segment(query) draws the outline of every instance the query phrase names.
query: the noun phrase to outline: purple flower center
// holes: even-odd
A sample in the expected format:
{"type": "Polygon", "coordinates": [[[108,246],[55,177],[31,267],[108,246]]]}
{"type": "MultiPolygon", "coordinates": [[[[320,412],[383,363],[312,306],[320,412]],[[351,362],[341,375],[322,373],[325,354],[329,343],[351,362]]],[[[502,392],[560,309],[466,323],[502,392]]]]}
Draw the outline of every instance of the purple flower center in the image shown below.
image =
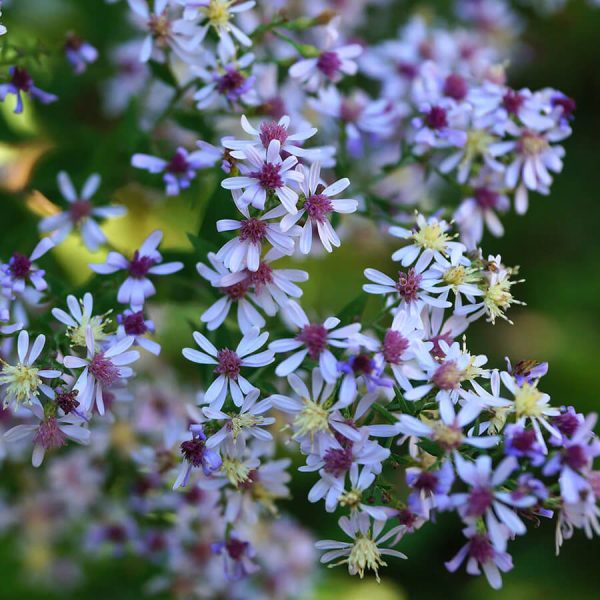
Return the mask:
{"type": "Polygon", "coordinates": [[[217,89],[219,93],[228,97],[235,96],[235,93],[244,85],[246,78],[242,73],[232,68],[226,68],[226,73],[217,79],[217,89]]]}
{"type": "Polygon", "coordinates": [[[417,518],[416,514],[408,509],[400,509],[398,516],[398,520],[400,524],[405,526],[408,529],[412,528],[416,522],[417,518]]]}
{"type": "Polygon", "coordinates": [[[257,271],[253,272],[248,272],[249,279],[251,284],[255,286],[257,292],[260,292],[261,287],[265,285],[269,284],[273,282],[273,271],[271,267],[265,262],[261,262],[257,271]]]}
{"type": "Polygon", "coordinates": [[[458,367],[456,361],[448,361],[445,362],[437,368],[432,377],[432,382],[441,390],[453,390],[458,388],[463,376],[463,372],[458,367]]]}
{"type": "Polygon", "coordinates": [[[260,475],[258,469],[253,469],[248,472],[246,479],[242,482],[238,483],[237,488],[239,490],[250,490],[255,484],[259,479],[260,475]]]}
{"type": "Polygon", "coordinates": [[[69,391],[64,391],[58,392],[56,396],[55,401],[59,408],[66,414],[68,414],[75,411],[80,404],[80,403],[77,399],[78,394],[78,390],[73,389],[69,391]]]}
{"type": "Polygon", "coordinates": [[[24,279],[28,277],[31,271],[32,263],[28,257],[19,253],[15,252],[12,257],[10,261],[10,270],[15,278],[20,278],[24,279]]]}
{"type": "Polygon", "coordinates": [[[511,446],[516,450],[520,452],[525,453],[530,452],[533,448],[536,441],[536,435],[534,430],[523,430],[521,431],[517,431],[512,437],[510,441],[511,446]]]}
{"type": "Polygon", "coordinates": [[[322,324],[311,324],[305,325],[296,338],[297,340],[302,342],[308,350],[308,353],[313,360],[317,360],[321,354],[325,349],[327,345],[327,330],[322,324]]]}
{"type": "Polygon", "coordinates": [[[123,525],[119,524],[111,524],[106,527],[105,534],[106,538],[112,542],[117,543],[124,543],[128,538],[127,531],[123,525]]]}
{"type": "Polygon", "coordinates": [[[373,372],[375,366],[375,362],[369,355],[365,354],[360,354],[353,357],[350,362],[353,372],[358,375],[363,374],[367,375],[373,372]]]}
{"type": "Polygon", "coordinates": [[[390,364],[400,364],[402,354],[406,351],[409,346],[408,340],[399,332],[394,330],[389,330],[385,333],[382,349],[383,356],[385,361],[390,364]]]}
{"type": "Polygon", "coordinates": [[[353,461],[352,451],[352,447],[350,446],[345,448],[329,448],[325,453],[323,458],[325,471],[335,477],[338,477],[349,471],[353,461]]]}
{"type": "Polygon", "coordinates": [[[249,543],[245,542],[233,537],[229,537],[231,538],[225,543],[225,547],[230,557],[234,560],[240,560],[244,555],[248,549],[249,543]]]}
{"type": "Polygon", "coordinates": [[[468,90],[467,84],[464,78],[457,74],[451,74],[446,79],[444,85],[443,92],[445,96],[452,98],[458,101],[462,100],[466,97],[468,90]]]}
{"type": "Polygon", "coordinates": [[[241,360],[235,351],[225,348],[218,352],[217,356],[218,364],[214,371],[214,372],[225,376],[230,379],[235,380],[238,378],[240,372],[241,360]]]}
{"type": "Polygon", "coordinates": [[[433,494],[435,491],[438,484],[438,477],[435,473],[428,471],[422,471],[418,476],[414,482],[413,485],[416,489],[427,492],[433,494]]]}
{"type": "Polygon", "coordinates": [[[328,51],[324,51],[319,57],[317,61],[317,67],[328,79],[333,79],[341,67],[342,63],[336,52],[328,51]]]}
{"type": "Polygon", "coordinates": [[[252,218],[241,221],[240,232],[239,236],[241,241],[249,240],[253,243],[260,243],[266,236],[267,228],[267,224],[262,220],[252,217],[252,218]]]}
{"type": "Polygon", "coordinates": [[[149,270],[154,264],[155,260],[148,256],[140,256],[139,250],[136,250],[131,261],[130,261],[128,269],[132,278],[141,279],[145,277],[149,270]]]}
{"type": "Polygon", "coordinates": [[[38,429],[35,434],[34,439],[34,444],[40,445],[45,449],[57,448],[66,445],[66,435],[60,430],[56,417],[49,417],[40,424],[38,429]]]}
{"type": "Polygon", "coordinates": [[[264,148],[268,148],[271,141],[277,140],[283,145],[286,141],[288,137],[288,133],[285,127],[276,122],[263,122],[260,126],[260,132],[259,136],[264,148]]]}
{"type": "Polygon", "coordinates": [[[349,123],[357,121],[363,111],[363,107],[357,102],[347,99],[343,99],[340,110],[340,118],[345,122],[349,123]]]}
{"type": "Polygon", "coordinates": [[[191,440],[185,441],[180,444],[180,450],[186,461],[196,468],[202,466],[205,452],[205,440],[195,437],[191,440]]]}
{"type": "Polygon", "coordinates": [[[400,62],[396,67],[396,72],[407,79],[411,80],[415,78],[418,72],[417,68],[414,64],[407,62],[400,62]]]}
{"type": "Polygon", "coordinates": [[[148,329],[145,322],[143,310],[137,312],[131,313],[124,316],[123,320],[123,324],[125,331],[127,335],[137,336],[142,335],[147,332],[148,329]]]}
{"type": "Polygon", "coordinates": [[[30,91],[33,84],[33,81],[27,70],[20,67],[14,67],[11,78],[11,83],[19,90],[26,92],[30,91]]]}
{"type": "Polygon", "coordinates": [[[570,120],[573,118],[573,114],[576,108],[576,104],[575,100],[569,97],[565,96],[556,96],[552,98],[551,102],[553,106],[560,106],[562,109],[562,114],[565,119],[570,120]]]}
{"type": "Polygon", "coordinates": [[[469,552],[470,557],[474,558],[478,563],[483,564],[493,560],[495,553],[492,545],[488,537],[483,534],[476,534],[470,539],[469,552]]]}
{"type": "Polygon", "coordinates": [[[69,50],[76,51],[80,50],[83,44],[83,41],[81,37],[73,33],[69,33],[65,44],[65,48],[69,50]]]}
{"type": "Polygon", "coordinates": [[[114,365],[110,359],[106,358],[102,352],[100,352],[95,354],[89,363],[88,368],[96,380],[104,387],[108,387],[114,383],[119,377],[119,369],[114,365]]]}
{"type": "Polygon", "coordinates": [[[575,413],[571,411],[567,411],[560,415],[553,417],[552,424],[558,428],[561,433],[566,436],[571,437],[579,427],[579,421],[575,413]]]}
{"type": "Polygon", "coordinates": [[[434,357],[439,359],[444,358],[445,354],[441,347],[440,342],[443,341],[447,343],[448,345],[452,344],[453,339],[450,333],[446,332],[436,336],[431,337],[428,341],[432,342],[433,346],[430,352],[434,357]]]}
{"type": "Polygon", "coordinates": [[[260,171],[251,172],[249,176],[258,179],[261,187],[266,190],[272,190],[283,187],[283,181],[280,174],[280,165],[266,162],[263,165],[260,171]]]}
{"type": "Polygon", "coordinates": [[[425,122],[428,127],[435,130],[439,130],[447,127],[447,111],[443,108],[439,106],[433,106],[425,116],[425,122]]]}
{"type": "Polygon", "coordinates": [[[165,10],[161,15],[156,14],[152,14],[148,22],[148,26],[152,34],[157,41],[159,45],[165,45],[171,32],[171,24],[165,10]]]}
{"type": "Polygon", "coordinates": [[[493,500],[493,495],[490,489],[482,487],[476,487],[471,490],[468,499],[467,514],[470,516],[482,516],[491,505],[493,500]]]}
{"type": "Polygon", "coordinates": [[[85,218],[89,216],[91,212],[92,206],[89,200],[83,199],[76,199],[71,205],[69,209],[69,215],[72,222],[76,224],[80,222],[85,218]]]}
{"type": "Polygon", "coordinates": [[[309,218],[321,223],[326,220],[326,216],[333,211],[333,206],[331,201],[325,194],[314,194],[306,199],[304,206],[308,214],[309,218]]]}
{"type": "Polygon", "coordinates": [[[220,291],[224,294],[228,296],[231,300],[235,301],[239,300],[245,296],[249,288],[250,284],[250,281],[247,277],[246,279],[227,287],[220,288],[220,291]]]}
{"type": "Polygon", "coordinates": [[[417,300],[419,288],[423,276],[416,272],[414,268],[410,268],[408,272],[399,271],[398,276],[398,280],[396,284],[396,288],[402,299],[409,303],[417,300]]]}
{"type": "Polygon", "coordinates": [[[166,170],[171,173],[180,174],[188,173],[187,172],[189,168],[189,163],[184,152],[180,150],[177,150],[166,167],[166,170]]]}
{"type": "Polygon", "coordinates": [[[573,469],[576,470],[580,470],[588,464],[588,460],[586,452],[584,447],[580,445],[575,445],[565,448],[563,461],[573,469]]]}
{"type": "Polygon", "coordinates": [[[486,187],[479,187],[474,189],[474,197],[477,204],[481,209],[486,210],[495,208],[497,205],[499,197],[498,193],[486,187]]]}
{"type": "Polygon", "coordinates": [[[525,97],[519,93],[513,90],[508,90],[504,96],[502,102],[504,107],[510,115],[511,114],[516,115],[525,101],[525,97]]]}

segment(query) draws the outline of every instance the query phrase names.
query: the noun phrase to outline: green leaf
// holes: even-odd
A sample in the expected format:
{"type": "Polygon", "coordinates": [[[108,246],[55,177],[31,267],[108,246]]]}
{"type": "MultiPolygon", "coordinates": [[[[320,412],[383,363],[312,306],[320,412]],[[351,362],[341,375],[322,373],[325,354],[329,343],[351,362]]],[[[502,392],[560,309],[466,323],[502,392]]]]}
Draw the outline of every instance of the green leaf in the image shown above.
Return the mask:
{"type": "Polygon", "coordinates": [[[339,312],[337,316],[343,324],[353,322],[359,321],[362,317],[364,311],[368,300],[368,294],[362,293],[350,302],[339,312]]]}
{"type": "Polygon", "coordinates": [[[173,88],[178,88],[177,82],[174,77],[170,69],[167,65],[151,60],[148,63],[153,76],[163,82],[169,86],[173,88]]]}

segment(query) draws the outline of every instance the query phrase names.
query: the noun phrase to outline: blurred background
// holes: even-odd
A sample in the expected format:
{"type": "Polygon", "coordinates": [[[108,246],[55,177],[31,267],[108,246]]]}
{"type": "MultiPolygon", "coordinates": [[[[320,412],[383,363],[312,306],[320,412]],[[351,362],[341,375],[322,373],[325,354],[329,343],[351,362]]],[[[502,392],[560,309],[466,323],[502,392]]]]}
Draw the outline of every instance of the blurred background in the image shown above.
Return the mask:
{"type": "MultiPolygon", "coordinates": [[[[558,404],[573,404],[583,411],[600,410],[599,358],[600,340],[600,136],[600,80],[598,38],[600,31],[600,9],[594,9],[582,0],[575,0],[554,14],[542,16],[523,8],[527,23],[522,38],[527,50],[508,69],[512,87],[556,87],[578,102],[573,136],[566,141],[565,171],[557,177],[550,197],[534,197],[526,217],[505,216],[506,236],[501,239],[485,238],[482,245],[490,253],[501,254],[506,264],[519,264],[526,282],[518,286],[516,296],[528,304],[511,310],[514,327],[502,321],[493,326],[481,322],[468,331],[472,353],[486,353],[494,366],[501,366],[505,358],[548,360],[551,368],[542,385],[558,404]]],[[[215,183],[201,178],[184,196],[164,202],[157,190],[155,197],[134,183],[141,176],[127,165],[143,134],[138,128],[134,102],[120,118],[106,118],[96,82],[111,76],[111,66],[103,60],[81,78],[73,78],[66,64],[49,61],[37,85],[58,94],[62,102],[15,117],[4,103],[0,107],[0,256],[6,259],[14,249],[29,251],[37,239],[36,223],[50,201],[58,199],[55,177],[58,170],[67,169],[79,187],[89,172],[99,171],[104,179],[100,192],[129,206],[129,216],[107,230],[112,243],[122,249],[133,247],[158,225],[166,231],[166,243],[173,255],[190,253],[185,232],[215,221],[207,202],[215,183]]],[[[417,535],[405,538],[401,547],[410,560],[390,563],[379,586],[371,579],[362,582],[346,577],[342,570],[323,572],[313,599],[368,599],[490,598],[518,600],[590,599],[598,597],[600,544],[579,534],[565,545],[558,560],[554,555],[554,526],[548,522],[512,544],[515,569],[504,577],[504,589],[493,593],[483,579],[472,579],[462,572],[450,576],[442,566],[458,549],[462,541],[455,521],[424,528],[417,535]]],[[[72,592],[52,586],[52,579],[35,578],[49,558],[33,544],[23,551],[21,541],[13,536],[0,539],[0,600],[139,598],[150,567],[128,557],[85,565],[86,583],[72,592]]],[[[130,34],[121,7],[90,0],[19,0],[5,7],[3,20],[9,29],[12,43],[60,45],[66,31],[73,28],[103,53],[130,34]]],[[[362,228],[334,255],[310,260],[303,266],[312,276],[305,288],[304,304],[333,315],[359,293],[365,266],[386,267],[390,250],[371,229],[362,228]]],[[[176,309],[162,304],[163,321],[170,325],[160,341],[165,345],[164,358],[177,360],[179,349],[189,337],[189,320],[197,319],[199,302],[173,284],[163,295],[176,300],[176,309]]],[[[295,474],[291,499],[280,506],[314,528],[314,535],[324,539],[336,533],[335,521],[305,502],[306,493],[312,484],[311,475],[295,474]]],[[[76,285],[83,283],[88,255],[73,241],[48,259],[76,285]]],[[[393,11],[399,13],[418,3],[393,2],[393,11]]],[[[371,40],[394,31],[368,31],[371,40]]],[[[444,12],[445,2],[434,2],[428,7],[444,12]]],[[[186,258],[190,274],[195,260],[186,258]]]]}

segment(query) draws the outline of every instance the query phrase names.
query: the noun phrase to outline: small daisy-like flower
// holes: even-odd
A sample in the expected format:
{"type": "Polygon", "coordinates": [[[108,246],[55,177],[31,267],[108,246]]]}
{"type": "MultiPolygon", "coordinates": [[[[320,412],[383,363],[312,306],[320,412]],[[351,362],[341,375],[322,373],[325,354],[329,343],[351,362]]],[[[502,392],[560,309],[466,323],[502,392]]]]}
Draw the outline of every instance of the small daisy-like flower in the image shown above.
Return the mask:
{"type": "Polygon", "coordinates": [[[87,291],[82,300],[78,301],[75,296],[71,295],[67,296],[67,304],[70,314],[59,308],[52,308],[52,314],[56,319],[67,326],[67,334],[71,341],[71,345],[85,348],[89,327],[96,349],[109,335],[105,332],[105,328],[110,322],[105,315],[92,315],[93,307],[93,295],[87,291]]]}
{"type": "Polygon", "coordinates": [[[57,175],[58,186],[64,198],[69,205],[67,210],[43,219],[39,224],[39,230],[44,233],[51,233],[50,238],[57,244],[61,243],[75,227],[79,230],[84,244],[91,252],[97,251],[99,247],[106,243],[106,237],[93,217],[112,218],[124,215],[127,211],[125,207],[116,205],[95,207],[90,200],[99,187],[101,180],[98,174],[91,175],[84,184],[81,193],[77,193],[68,174],[63,171],[57,175]]]}
{"type": "Polygon", "coordinates": [[[92,329],[88,326],[86,336],[87,359],[75,356],[66,356],[63,363],[67,368],[74,369],[84,368],[73,387],[78,393],[78,399],[84,412],[90,412],[95,405],[100,415],[104,415],[105,409],[104,395],[108,394],[107,390],[121,379],[130,378],[134,372],[128,365],[139,359],[139,352],[129,350],[134,341],[134,337],[129,336],[110,346],[105,350],[98,351],[93,338],[92,329]]]}
{"type": "Polygon", "coordinates": [[[413,130],[413,140],[415,144],[415,154],[422,154],[432,148],[464,147],[468,140],[467,132],[463,130],[465,123],[465,108],[451,100],[447,102],[441,101],[437,104],[423,104],[419,110],[421,116],[414,118],[411,123],[413,130]]]}
{"type": "Polygon", "coordinates": [[[379,578],[378,572],[379,568],[387,565],[382,557],[389,556],[406,559],[406,555],[393,549],[379,547],[384,543],[394,538],[402,529],[401,525],[395,527],[383,534],[385,521],[373,521],[372,525],[370,515],[363,513],[354,513],[349,517],[341,517],[338,524],[347,536],[351,538],[353,542],[342,542],[330,540],[319,541],[315,545],[318,550],[328,550],[321,558],[321,563],[327,563],[335,560],[342,559],[330,566],[348,565],[348,572],[352,575],[358,574],[362,580],[366,571],[373,571],[378,582],[379,578]]]}
{"type": "Polygon", "coordinates": [[[71,32],[67,36],[64,48],[67,59],[73,68],[76,75],[82,74],[86,69],[88,65],[94,63],[98,57],[98,51],[89,43],[77,35],[71,32]]]}
{"type": "Polygon", "coordinates": [[[43,351],[46,339],[44,335],[38,334],[30,348],[30,343],[29,333],[23,329],[19,334],[17,342],[17,353],[18,361],[15,365],[11,365],[0,359],[0,386],[4,386],[3,407],[31,406],[35,404],[39,404],[38,397],[40,390],[49,396],[52,392],[41,380],[58,378],[63,372],[52,369],[41,369],[34,364],[43,351]]]}
{"type": "Polygon", "coordinates": [[[132,166],[145,170],[153,174],[163,173],[163,180],[165,184],[167,196],[177,196],[184,190],[190,187],[191,181],[195,179],[198,170],[211,167],[222,158],[222,150],[204,142],[198,142],[199,149],[191,153],[182,147],[177,148],[170,160],[160,158],[145,154],[136,154],[132,156],[132,166]]]}
{"type": "Polygon", "coordinates": [[[100,274],[111,274],[123,269],[128,272],[128,277],[119,289],[117,299],[122,304],[128,304],[135,308],[143,306],[145,299],[155,294],[156,290],[153,284],[147,275],[166,275],[174,273],[184,268],[182,262],[173,262],[161,264],[163,258],[157,249],[163,237],[162,231],[156,230],[150,234],[134,254],[130,261],[118,252],[109,252],[105,264],[90,264],[90,269],[100,274]]]}
{"type": "Polygon", "coordinates": [[[84,444],[88,444],[90,437],[90,431],[82,426],[87,422],[78,415],[66,415],[61,417],[51,416],[43,416],[39,423],[18,425],[7,431],[3,437],[8,442],[14,442],[31,437],[33,441],[32,466],[39,467],[42,463],[46,452],[66,445],[68,439],[84,444]]]}
{"type": "Polygon", "coordinates": [[[274,356],[271,349],[256,353],[266,342],[269,336],[268,332],[259,333],[258,328],[253,328],[244,335],[235,350],[227,348],[217,349],[207,338],[198,332],[193,333],[194,339],[203,352],[190,348],[184,348],[182,352],[183,356],[193,362],[200,364],[209,364],[217,365],[213,372],[218,376],[206,390],[204,400],[216,410],[220,410],[229,392],[235,405],[240,406],[244,403],[244,396],[256,388],[240,373],[243,368],[258,368],[274,362],[274,356]]]}
{"type": "Polygon", "coordinates": [[[416,216],[416,223],[412,230],[397,226],[390,227],[389,234],[407,240],[409,244],[392,253],[392,260],[401,262],[403,267],[408,267],[417,261],[415,267],[418,272],[422,272],[431,262],[435,258],[465,252],[465,246],[459,242],[452,241],[454,236],[447,233],[450,229],[450,224],[433,216],[428,218],[418,212],[416,216]]]}
{"type": "Polygon", "coordinates": [[[44,278],[46,272],[38,267],[33,263],[55,246],[54,242],[49,238],[43,238],[36,246],[30,256],[28,256],[15,252],[7,264],[2,265],[0,273],[2,276],[0,283],[7,291],[6,295],[10,296],[15,295],[22,295],[26,290],[27,283],[30,283],[39,292],[46,290],[48,286],[44,278]]]}
{"type": "Polygon", "coordinates": [[[345,214],[353,213],[357,210],[358,201],[350,199],[332,199],[332,197],[342,192],[350,185],[350,181],[346,178],[341,179],[328,186],[322,186],[320,172],[320,163],[316,160],[308,170],[303,164],[296,167],[303,175],[300,187],[303,197],[303,204],[298,212],[293,215],[289,214],[283,217],[281,224],[282,231],[289,231],[304,215],[306,219],[299,240],[299,248],[301,253],[308,254],[312,249],[313,231],[315,227],[323,246],[328,252],[332,252],[332,246],[339,247],[340,241],[330,222],[330,215],[335,212],[345,214]]]}
{"type": "Polygon", "coordinates": [[[290,188],[290,184],[298,183],[302,178],[302,174],[292,169],[297,164],[297,157],[289,156],[283,161],[280,154],[281,144],[278,139],[272,139],[267,148],[258,150],[252,146],[245,148],[243,153],[250,166],[240,163],[241,176],[237,176],[224,179],[221,184],[224,189],[237,190],[244,189],[242,194],[235,203],[242,207],[251,205],[260,210],[264,209],[267,197],[274,194],[290,214],[296,214],[297,208],[298,193],[290,188]]]}
{"type": "Polygon", "coordinates": [[[260,567],[252,561],[255,555],[254,547],[247,541],[245,541],[232,532],[228,538],[224,541],[211,544],[211,549],[214,554],[218,554],[223,556],[224,564],[224,573],[227,580],[234,582],[239,581],[258,571],[260,567]]]}
{"type": "Polygon", "coordinates": [[[265,213],[259,217],[250,217],[247,208],[243,207],[242,212],[246,218],[242,220],[224,219],[217,221],[217,230],[221,232],[239,230],[238,236],[225,244],[217,253],[217,257],[222,260],[225,266],[233,272],[237,272],[246,269],[250,271],[257,271],[259,267],[263,244],[266,241],[283,255],[292,255],[294,250],[294,238],[299,234],[299,228],[295,227],[282,230],[278,220],[288,212],[282,205],[265,213]]]}
{"type": "Polygon", "coordinates": [[[57,101],[58,97],[52,94],[40,90],[34,83],[28,71],[21,67],[14,66],[9,69],[10,81],[7,83],[0,84],[0,101],[4,101],[9,94],[16,96],[16,103],[14,112],[19,115],[23,110],[23,94],[27,95],[39,101],[44,104],[48,104],[57,101]]]}
{"type": "Polygon", "coordinates": [[[191,439],[185,440],[180,444],[180,449],[184,459],[175,482],[174,481],[173,489],[186,486],[189,481],[190,476],[194,468],[202,468],[204,474],[208,476],[221,468],[222,462],[221,458],[218,453],[206,446],[206,438],[201,424],[192,424],[189,429],[191,435],[191,439]]]}
{"type": "Polygon", "coordinates": [[[294,350],[293,354],[278,365],[275,372],[278,376],[283,377],[295,371],[308,355],[313,361],[318,362],[323,378],[329,383],[335,382],[338,377],[337,361],[329,347],[347,348],[354,342],[354,338],[360,331],[361,325],[357,323],[337,328],[341,320],[331,316],[322,323],[311,323],[306,314],[297,302],[291,300],[286,307],[286,314],[298,330],[297,335],[293,338],[288,338],[275,341],[270,344],[270,349],[277,353],[287,352],[294,350]]]}
{"type": "Polygon", "coordinates": [[[146,334],[155,332],[154,322],[150,319],[146,318],[143,310],[135,310],[127,309],[121,314],[117,315],[117,321],[119,324],[116,334],[116,340],[120,340],[128,336],[133,337],[134,341],[134,345],[139,346],[151,353],[157,356],[160,354],[161,348],[157,342],[148,338],[146,334]]]}

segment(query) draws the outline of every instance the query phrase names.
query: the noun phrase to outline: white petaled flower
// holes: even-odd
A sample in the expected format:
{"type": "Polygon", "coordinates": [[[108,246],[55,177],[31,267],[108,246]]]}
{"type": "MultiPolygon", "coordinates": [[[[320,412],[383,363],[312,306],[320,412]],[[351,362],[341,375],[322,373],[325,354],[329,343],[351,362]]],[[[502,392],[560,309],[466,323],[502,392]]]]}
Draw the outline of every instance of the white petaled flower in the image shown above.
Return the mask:
{"type": "Polygon", "coordinates": [[[341,321],[334,317],[329,317],[322,323],[311,323],[306,314],[297,302],[291,300],[286,307],[286,314],[298,330],[297,335],[293,338],[282,339],[272,342],[269,347],[276,353],[295,351],[292,355],[278,365],[275,372],[278,376],[282,377],[294,372],[301,364],[307,355],[314,361],[318,362],[323,378],[329,383],[335,382],[338,377],[337,361],[329,347],[346,348],[353,344],[361,328],[360,323],[356,323],[336,329],[341,321]]]}
{"type": "Polygon", "coordinates": [[[89,264],[90,269],[100,274],[111,274],[123,269],[128,272],[128,277],[119,289],[117,299],[122,304],[130,304],[134,309],[143,306],[145,299],[155,294],[156,290],[153,284],[147,275],[166,275],[174,273],[184,268],[182,262],[173,262],[161,264],[163,258],[157,249],[163,237],[162,231],[156,230],[150,234],[142,244],[139,249],[135,251],[131,260],[126,259],[122,254],[113,251],[109,253],[104,264],[89,264]]]}
{"type": "Polygon", "coordinates": [[[387,566],[382,556],[391,556],[396,558],[407,559],[406,555],[396,550],[379,546],[392,539],[400,533],[403,527],[402,525],[397,526],[384,533],[385,521],[373,521],[372,525],[370,515],[363,513],[354,513],[349,517],[341,517],[338,524],[347,536],[351,538],[353,542],[343,542],[331,540],[318,541],[315,545],[318,550],[327,550],[321,558],[321,563],[327,563],[337,559],[333,566],[338,566],[344,564],[348,564],[348,572],[352,575],[358,574],[362,579],[366,571],[373,571],[378,582],[379,578],[378,571],[380,567],[387,566]]]}
{"type": "Polygon", "coordinates": [[[45,280],[45,271],[36,266],[34,262],[45,254],[56,245],[50,238],[43,238],[35,247],[30,256],[28,256],[15,252],[7,264],[0,264],[0,284],[3,289],[3,294],[8,297],[25,294],[27,287],[29,282],[37,292],[41,292],[47,289],[48,286],[45,280]]]}
{"type": "Polygon", "coordinates": [[[117,315],[117,320],[119,324],[117,331],[115,335],[115,340],[119,341],[128,336],[133,337],[134,341],[134,345],[142,347],[147,351],[157,356],[160,354],[161,346],[155,341],[146,337],[148,333],[155,333],[155,327],[154,322],[150,319],[146,319],[145,315],[143,310],[137,310],[127,309],[121,314],[117,315]]]}
{"type": "Polygon", "coordinates": [[[106,315],[92,315],[93,309],[93,298],[91,293],[86,292],[82,300],[78,301],[75,296],[71,295],[67,296],[67,304],[70,314],[59,308],[53,308],[51,312],[56,319],[67,326],[67,334],[70,339],[71,345],[81,347],[86,347],[86,340],[88,328],[90,328],[96,349],[107,337],[108,334],[103,329],[111,322],[106,319],[106,315]]]}
{"type": "Polygon", "coordinates": [[[51,416],[43,416],[43,410],[42,417],[39,423],[18,425],[7,431],[4,435],[4,440],[10,443],[29,438],[33,438],[32,466],[38,467],[42,464],[46,451],[65,446],[68,439],[84,444],[88,444],[90,437],[90,431],[82,425],[87,422],[77,415],[66,415],[61,417],[51,416]]]}
{"type": "Polygon", "coordinates": [[[139,352],[130,349],[135,339],[129,336],[101,351],[96,350],[92,329],[88,326],[86,336],[87,357],[85,359],[77,356],[65,356],[63,363],[69,369],[83,369],[73,388],[78,392],[77,398],[80,402],[82,411],[89,412],[96,406],[98,413],[102,416],[105,412],[104,397],[106,390],[122,379],[127,379],[134,374],[133,369],[127,366],[140,358],[139,352]]]}
{"type": "Polygon", "coordinates": [[[299,165],[297,169],[303,176],[300,188],[303,194],[303,204],[298,212],[293,215],[289,214],[283,217],[281,224],[282,231],[289,231],[303,216],[307,216],[299,240],[299,248],[301,253],[308,254],[312,248],[313,228],[316,228],[323,247],[329,252],[333,251],[331,246],[340,247],[340,240],[329,220],[330,215],[335,212],[345,214],[353,213],[357,210],[358,202],[352,199],[334,199],[330,198],[337,195],[346,189],[350,184],[349,179],[343,178],[326,187],[321,184],[320,169],[320,163],[315,161],[308,170],[304,165],[299,165]]]}
{"type": "Polygon", "coordinates": [[[298,183],[302,178],[301,173],[292,169],[297,164],[297,157],[289,156],[283,161],[280,154],[281,146],[280,140],[272,139],[267,148],[258,150],[251,145],[242,151],[249,165],[239,163],[241,175],[224,179],[221,184],[223,188],[231,190],[244,190],[235,203],[242,207],[251,205],[260,210],[264,209],[268,195],[274,194],[289,213],[295,214],[297,210],[298,193],[291,188],[290,184],[298,183]]]}
{"type": "Polygon", "coordinates": [[[238,237],[234,238],[228,242],[217,252],[217,256],[229,270],[236,272],[246,269],[256,272],[259,268],[263,244],[265,240],[274,248],[284,255],[292,255],[294,250],[294,239],[299,233],[299,228],[296,227],[283,231],[278,221],[272,222],[268,221],[279,219],[287,213],[287,209],[282,206],[278,206],[258,217],[250,217],[247,207],[243,207],[244,220],[224,219],[217,221],[217,230],[221,232],[239,230],[238,237]]]}
{"type": "Polygon", "coordinates": [[[263,441],[268,441],[272,439],[272,434],[263,428],[276,422],[274,417],[263,416],[271,407],[271,402],[268,398],[258,402],[259,390],[253,389],[246,395],[238,413],[226,413],[209,406],[203,409],[204,415],[212,421],[219,421],[224,420],[225,424],[215,433],[208,438],[206,442],[207,447],[212,448],[218,447],[226,440],[232,440],[235,444],[239,440],[244,442],[251,437],[263,441]]]}
{"type": "Polygon", "coordinates": [[[37,367],[34,363],[40,356],[43,350],[46,339],[43,333],[37,336],[30,347],[29,333],[23,329],[19,334],[17,342],[17,354],[18,362],[13,366],[0,359],[0,386],[4,386],[3,403],[4,408],[8,407],[15,408],[19,406],[31,407],[39,404],[38,396],[40,391],[51,398],[52,393],[50,388],[43,383],[41,379],[53,379],[59,377],[63,372],[53,369],[44,369],[37,367]]]}
{"type": "Polygon", "coordinates": [[[433,148],[462,148],[467,144],[468,136],[464,130],[467,110],[467,104],[458,104],[452,100],[446,98],[435,104],[424,103],[418,108],[421,115],[412,119],[411,124],[413,130],[411,138],[415,145],[414,154],[421,155],[433,148]]]}
{"type": "Polygon", "coordinates": [[[127,211],[126,207],[116,205],[94,207],[91,201],[92,196],[96,193],[101,181],[99,174],[92,174],[85,182],[80,193],[77,192],[67,172],[62,171],[57,176],[58,186],[64,198],[69,205],[67,210],[43,219],[39,224],[39,230],[44,233],[49,233],[55,244],[61,243],[76,227],[79,231],[84,245],[92,252],[97,251],[99,247],[106,243],[106,237],[93,217],[106,218],[112,218],[124,215],[127,211]]]}
{"type": "Polygon", "coordinates": [[[241,374],[242,368],[258,368],[274,362],[274,355],[271,349],[256,353],[266,342],[269,336],[268,332],[260,333],[258,328],[253,327],[242,338],[235,350],[224,348],[219,350],[204,336],[198,332],[193,333],[194,339],[203,352],[190,348],[183,348],[182,355],[189,360],[199,364],[216,365],[214,372],[218,376],[205,391],[204,399],[214,410],[220,410],[226,399],[229,392],[236,406],[241,406],[244,401],[244,396],[256,388],[241,374]]]}
{"type": "Polygon", "coordinates": [[[415,268],[421,273],[431,262],[435,257],[459,254],[465,252],[465,246],[459,242],[452,241],[455,236],[448,234],[450,224],[433,216],[428,218],[419,213],[416,217],[416,224],[412,229],[396,226],[390,227],[389,234],[407,240],[408,244],[392,254],[392,260],[401,262],[402,266],[407,267],[417,261],[415,268]]]}

